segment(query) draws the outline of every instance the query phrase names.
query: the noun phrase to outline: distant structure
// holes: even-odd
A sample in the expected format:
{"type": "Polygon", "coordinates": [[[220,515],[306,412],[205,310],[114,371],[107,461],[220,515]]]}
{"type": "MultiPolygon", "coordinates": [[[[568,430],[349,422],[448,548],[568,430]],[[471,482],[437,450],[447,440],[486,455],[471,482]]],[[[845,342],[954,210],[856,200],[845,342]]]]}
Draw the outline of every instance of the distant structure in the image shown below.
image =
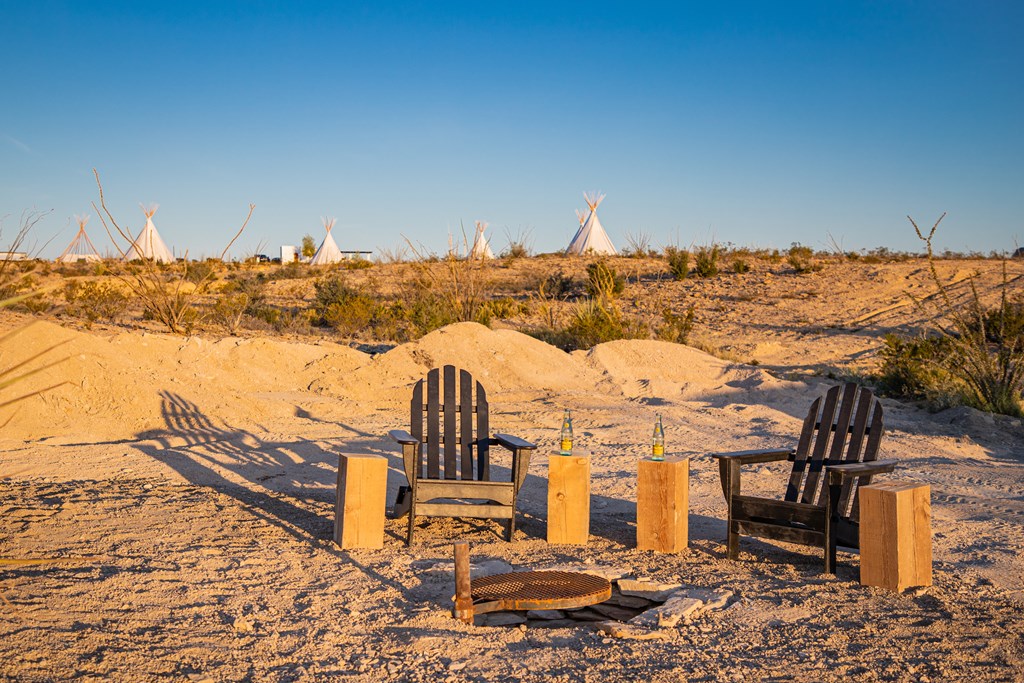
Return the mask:
{"type": "Polygon", "coordinates": [[[282,264],[288,264],[299,260],[299,255],[297,247],[293,245],[282,245],[280,248],[280,259],[282,264]]]}
{"type": "Polygon", "coordinates": [[[125,261],[143,260],[149,259],[161,263],[170,263],[175,261],[173,254],[161,238],[153,222],[152,218],[158,208],[158,204],[153,204],[148,207],[140,205],[146,217],[146,224],[138,236],[133,242],[127,251],[124,258],[125,261]]]}
{"type": "Polygon", "coordinates": [[[617,252],[600,222],[596,213],[597,208],[606,195],[591,192],[583,194],[590,211],[589,216],[583,221],[581,212],[577,211],[577,215],[581,220],[581,226],[565,251],[566,255],[584,255],[589,253],[615,255],[617,252]]]}
{"type": "Polygon", "coordinates": [[[476,232],[473,245],[469,256],[474,259],[493,259],[494,255],[484,234],[485,229],[488,227],[488,223],[481,221],[475,221],[476,228],[476,232]]]}
{"type": "Polygon", "coordinates": [[[326,235],[324,240],[314,255],[310,262],[311,265],[327,265],[341,262],[345,258],[339,249],[331,233],[332,229],[337,221],[333,218],[323,217],[323,224],[326,231],[326,235]]]}
{"type": "Polygon", "coordinates": [[[73,263],[84,262],[88,263],[101,261],[102,259],[86,233],[85,226],[89,219],[88,215],[80,216],[76,215],[75,218],[79,225],[79,229],[76,235],[61,255],[56,258],[54,262],[63,263],[73,263]]]}
{"type": "Polygon", "coordinates": [[[1019,247],[1014,251],[1013,256],[1015,258],[1024,258],[1024,247],[1019,247]]]}

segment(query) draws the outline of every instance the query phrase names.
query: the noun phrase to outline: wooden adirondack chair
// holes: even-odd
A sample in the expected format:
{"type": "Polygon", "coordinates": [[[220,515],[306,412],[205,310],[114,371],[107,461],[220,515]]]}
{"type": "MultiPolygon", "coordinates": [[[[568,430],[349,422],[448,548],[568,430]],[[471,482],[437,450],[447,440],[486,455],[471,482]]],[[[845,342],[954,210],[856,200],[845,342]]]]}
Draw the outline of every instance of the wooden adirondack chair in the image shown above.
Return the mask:
{"type": "Polygon", "coordinates": [[[814,401],[805,420],[796,449],[774,449],[712,454],[719,462],[721,481],[728,508],[728,557],[738,559],[740,534],[824,548],[826,574],[835,574],[837,544],[852,549],[858,548],[858,487],[870,482],[871,476],[895,470],[896,460],[877,460],[883,430],[882,407],[869,390],[848,382],[844,387],[835,386],[814,401]],[[741,495],[741,465],[787,460],[793,461],[793,468],[783,500],[741,495]]]}
{"type": "Polygon", "coordinates": [[[518,492],[525,480],[534,444],[507,434],[489,435],[489,415],[485,389],[466,371],[447,365],[440,369],[433,369],[414,385],[411,407],[411,431],[393,430],[388,434],[402,446],[404,466],[409,485],[400,488],[395,510],[397,517],[407,510],[409,515],[407,543],[412,544],[416,516],[470,517],[508,520],[505,540],[512,541],[515,527],[515,509],[518,492]],[[512,452],[510,481],[495,481],[491,479],[490,446],[499,445],[512,452]]]}

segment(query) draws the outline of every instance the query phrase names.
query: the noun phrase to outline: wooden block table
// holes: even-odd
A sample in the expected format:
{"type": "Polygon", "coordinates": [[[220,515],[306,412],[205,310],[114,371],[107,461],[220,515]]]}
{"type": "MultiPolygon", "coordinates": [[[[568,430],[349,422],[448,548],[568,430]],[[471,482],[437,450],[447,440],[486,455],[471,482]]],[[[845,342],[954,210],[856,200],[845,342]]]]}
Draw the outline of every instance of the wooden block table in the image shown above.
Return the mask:
{"type": "Polygon", "coordinates": [[[387,477],[387,459],[382,457],[360,454],[341,454],[337,482],[336,515],[334,530],[334,542],[343,549],[356,548],[369,548],[378,549],[383,547],[387,477]]]}
{"type": "Polygon", "coordinates": [[[859,489],[859,535],[861,566],[860,579],[862,584],[881,587],[900,592],[907,587],[932,585],[932,565],[930,519],[930,486],[904,481],[885,481],[863,486],[859,489]]]}
{"type": "Polygon", "coordinates": [[[585,545],[589,539],[590,509],[590,457],[585,455],[577,455],[565,456],[552,453],[549,457],[548,482],[547,543],[556,544],[585,545]]]}
{"type": "Polygon", "coordinates": [[[688,544],[688,483],[689,457],[671,457],[662,461],[640,460],[638,466],[637,511],[637,547],[641,550],[650,550],[666,553],[674,553],[686,548],[688,544]]]}

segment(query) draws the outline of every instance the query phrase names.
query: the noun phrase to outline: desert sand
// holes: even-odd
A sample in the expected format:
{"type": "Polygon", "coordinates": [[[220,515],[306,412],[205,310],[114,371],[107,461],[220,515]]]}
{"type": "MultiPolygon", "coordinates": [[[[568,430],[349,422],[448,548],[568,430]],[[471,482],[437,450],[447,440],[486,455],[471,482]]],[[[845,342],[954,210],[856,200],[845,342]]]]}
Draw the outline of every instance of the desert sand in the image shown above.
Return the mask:
{"type": "MultiPolygon", "coordinates": [[[[0,675],[10,680],[363,681],[625,681],[1024,680],[1024,444],[1021,421],[958,407],[937,413],[888,399],[882,456],[900,460],[895,476],[931,485],[934,586],[898,594],[858,584],[858,556],[841,553],[836,577],[822,575],[820,552],[745,538],[739,562],[725,559],[725,508],[711,452],[792,445],[808,405],[834,382],[816,369],[864,367],[885,329],[920,322],[899,291],[925,281],[919,263],[860,267],[848,282],[811,276],[764,305],[764,277],[730,289],[718,316],[705,316],[707,334],[738,358],[759,360],[757,367],[662,341],[616,341],[570,354],[515,331],[461,322],[374,356],[330,340],[200,336],[185,338],[125,326],[84,330],[36,320],[0,347],[4,368],[60,342],[51,354],[69,359],[10,390],[14,393],[66,383],[0,413],[0,489],[4,493],[0,558],[64,560],[0,566],[0,675]],[[384,438],[389,429],[406,427],[410,386],[429,369],[449,362],[470,370],[489,390],[493,427],[539,444],[521,495],[516,542],[504,543],[496,522],[425,520],[411,549],[404,544],[405,519],[388,519],[384,550],[339,550],[331,541],[338,453],[367,453],[389,458],[388,501],[404,481],[397,450],[384,438]],[[452,619],[452,543],[469,540],[475,567],[585,567],[734,593],[728,604],[645,640],[611,637],[584,625],[556,629],[470,626],[452,619]],[[669,452],[690,455],[690,544],[677,555],[635,549],[636,473],[656,413],[663,414],[669,452]],[[592,454],[592,537],[585,548],[546,544],[546,462],[566,406],[574,410],[577,448],[592,454]]],[[[786,470],[773,465],[754,468],[744,487],[768,495],[782,493],[786,470]]],[[[0,327],[10,331],[31,321],[27,316],[4,312],[0,327]]]]}

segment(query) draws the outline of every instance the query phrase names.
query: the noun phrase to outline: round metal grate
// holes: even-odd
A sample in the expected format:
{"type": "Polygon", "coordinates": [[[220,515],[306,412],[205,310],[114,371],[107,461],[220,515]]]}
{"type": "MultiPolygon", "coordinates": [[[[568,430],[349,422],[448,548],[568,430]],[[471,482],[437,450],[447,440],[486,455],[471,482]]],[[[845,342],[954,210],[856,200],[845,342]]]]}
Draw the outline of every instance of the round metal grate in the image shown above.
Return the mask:
{"type": "Polygon", "coordinates": [[[607,579],[586,574],[556,571],[529,571],[494,575],[476,579],[471,582],[472,599],[477,608],[477,612],[501,610],[566,609],[586,606],[606,601],[611,595],[611,584],[607,579]]]}

